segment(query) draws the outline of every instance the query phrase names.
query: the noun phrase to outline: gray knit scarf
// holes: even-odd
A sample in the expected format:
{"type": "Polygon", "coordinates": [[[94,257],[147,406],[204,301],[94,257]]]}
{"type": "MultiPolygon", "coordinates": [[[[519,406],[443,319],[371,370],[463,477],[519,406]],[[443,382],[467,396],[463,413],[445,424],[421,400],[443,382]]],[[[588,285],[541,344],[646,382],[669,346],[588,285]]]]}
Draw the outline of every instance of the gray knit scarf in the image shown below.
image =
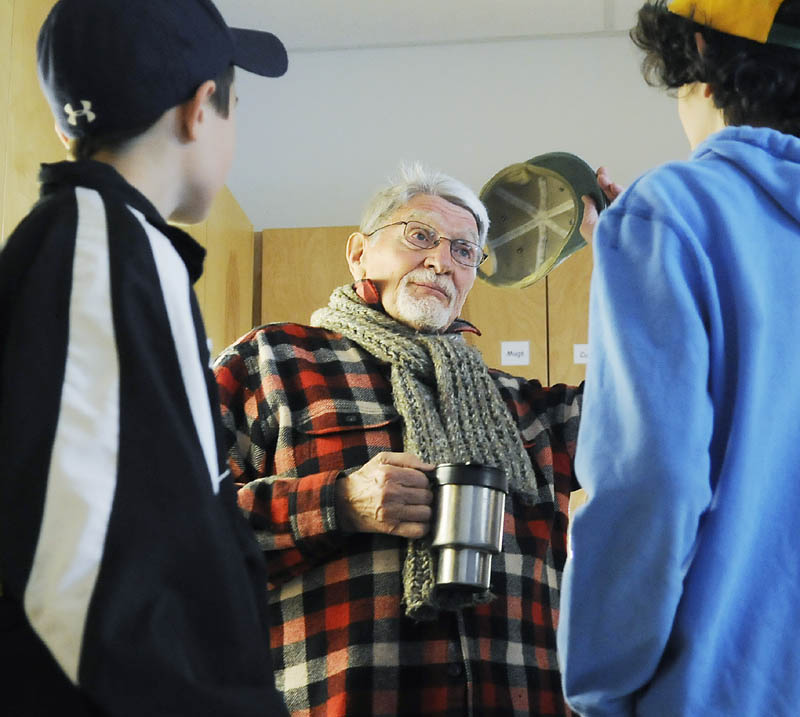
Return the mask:
{"type": "MultiPolygon", "coordinates": [[[[477,462],[504,468],[511,488],[529,501],[554,499],[552,486],[538,487],[529,458],[522,444],[519,431],[478,350],[467,344],[459,333],[431,334],[423,333],[396,321],[378,308],[372,308],[361,299],[351,284],[335,289],[327,306],[313,313],[310,324],[342,334],[362,347],[373,356],[391,366],[390,379],[395,407],[403,420],[404,449],[431,464],[477,462]]],[[[403,571],[405,614],[418,619],[434,619],[439,610],[459,608],[492,600],[489,591],[476,595],[442,595],[434,591],[434,563],[429,537],[409,541],[403,571]]]]}

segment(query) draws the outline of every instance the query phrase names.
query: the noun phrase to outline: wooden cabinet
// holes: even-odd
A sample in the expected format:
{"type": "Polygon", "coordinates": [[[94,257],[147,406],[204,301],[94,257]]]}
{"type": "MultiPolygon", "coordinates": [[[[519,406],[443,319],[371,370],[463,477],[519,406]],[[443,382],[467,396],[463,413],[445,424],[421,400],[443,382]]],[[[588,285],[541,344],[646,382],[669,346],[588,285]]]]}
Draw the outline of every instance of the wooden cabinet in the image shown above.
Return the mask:
{"type": "Polygon", "coordinates": [[[493,287],[481,281],[477,281],[465,305],[464,316],[480,328],[482,336],[473,340],[489,365],[529,378],[536,378],[546,385],[561,383],[576,385],[585,378],[585,365],[574,361],[575,355],[574,346],[586,344],[588,339],[588,300],[592,261],[591,250],[585,247],[570,257],[555,269],[544,279],[524,289],[501,289],[493,287]],[[529,341],[531,362],[523,366],[501,366],[501,344],[505,341],[529,341]]]}
{"type": "Polygon", "coordinates": [[[182,227],[207,249],[203,276],[194,286],[203,315],[207,333],[212,345],[212,357],[253,327],[253,298],[254,276],[253,267],[254,245],[254,233],[252,224],[228,188],[223,187],[214,202],[206,220],[200,224],[182,227]]]}
{"type": "MultiPolygon", "coordinates": [[[[575,385],[585,379],[585,363],[574,363],[575,345],[585,345],[588,341],[588,320],[589,290],[592,267],[592,250],[590,246],[580,250],[552,271],[547,277],[549,302],[549,355],[550,383],[564,383],[575,385]]],[[[570,503],[570,513],[586,501],[587,495],[581,490],[572,493],[570,503]]]]}
{"type": "Polygon", "coordinates": [[[0,201],[1,240],[5,239],[27,213],[38,197],[38,175],[40,163],[58,161],[65,158],[65,151],[54,133],[54,120],[39,85],[36,64],[36,41],[40,27],[56,0],[0,0],[0,94],[3,110],[0,114],[0,201]]]}
{"type": "Polygon", "coordinates": [[[0,211],[0,244],[8,233],[4,228],[5,206],[5,195],[8,143],[8,126],[11,113],[8,102],[11,82],[13,23],[13,0],[0,0],[0,106],[4,107],[0,115],[0,199],[2,203],[0,211]]]}
{"type": "Polygon", "coordinates": [[[346,259],[345,248],[348,236],[359,227],[353,226],[281,229],[264,230],[261,234],[261,280],[260,323],[289,322],[307,324],[313,311],[326,305],[333,288],[352,282],[346,259]]]}
{"type": "Polygon", "coordinates": [[[539,379],[547,384],[548,366],[547,333],[547,282],[542,281],[524,289],[508,289],[498,288],[478,279],[472,289],[462,312],[463,317],[475,325],[481,332],[481,336],[468,335],[468,340],[480,350],[487,364],[514,374],[539,379]],[[530,362],[523,366],[501,366],[501,345],[503,341],[528,341],[530,348],[530,362]]]}
{"type": "Polygon", "coordinates": [[[585,379],[585,363],[575,363],[575,347],[588,344],[588,318],[589,290],[592,267],[592,251],[590,246],[580,250],[552,271],[546,279],[548,288],[549,363],[550,383],[564,383],[575,385],[585,379]]]}

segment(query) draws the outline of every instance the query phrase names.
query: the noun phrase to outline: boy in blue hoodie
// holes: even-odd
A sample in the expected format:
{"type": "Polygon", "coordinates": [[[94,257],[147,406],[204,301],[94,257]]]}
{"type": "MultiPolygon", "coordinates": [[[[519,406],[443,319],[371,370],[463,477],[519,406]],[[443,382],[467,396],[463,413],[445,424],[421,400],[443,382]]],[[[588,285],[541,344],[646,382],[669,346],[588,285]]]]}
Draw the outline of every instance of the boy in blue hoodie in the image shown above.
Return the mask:
{"type": "Polygon", "coordinates": [[[795,716],[800,706],[800,567],[800,535],[793,527],[800,504],[800,441],[797,437],[800,372],[794,364],[800,351],[800,8],[799,0],[658,0],[642,7],[632,40],[646,52],[643,68],[648,81],[676,90],[679,114],[693,151],[690,161],[666,164],[644,175],[617,199],[596,225],[590,308],[590,357],[575,470],[590,499],[573,520],[570,559],[564,576],[558,642],[565,692],[572,708],[587,716],[795,716]]]}

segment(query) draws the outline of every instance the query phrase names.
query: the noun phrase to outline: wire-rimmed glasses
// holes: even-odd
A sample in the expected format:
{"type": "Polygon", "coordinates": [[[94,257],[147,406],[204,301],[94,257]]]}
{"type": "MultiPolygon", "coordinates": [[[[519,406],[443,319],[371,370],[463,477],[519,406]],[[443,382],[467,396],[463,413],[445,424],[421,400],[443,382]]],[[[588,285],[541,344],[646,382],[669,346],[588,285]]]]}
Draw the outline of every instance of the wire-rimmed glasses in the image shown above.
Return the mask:
{"type": "Polygon", "coordinates": [[[451,257],[458,263],[464,266],[475,268],[481,264],[488,256],[477,243],[462,239],[453,239],[443,236],[434,228],[424,223],[416,221],[398,221],[380,227],[365,235],[369,236],[385,228],[398,225],[404,225],[403,240],[413,248],[428,250],[435,248],[444,240],[449,241],[451,257]]]}

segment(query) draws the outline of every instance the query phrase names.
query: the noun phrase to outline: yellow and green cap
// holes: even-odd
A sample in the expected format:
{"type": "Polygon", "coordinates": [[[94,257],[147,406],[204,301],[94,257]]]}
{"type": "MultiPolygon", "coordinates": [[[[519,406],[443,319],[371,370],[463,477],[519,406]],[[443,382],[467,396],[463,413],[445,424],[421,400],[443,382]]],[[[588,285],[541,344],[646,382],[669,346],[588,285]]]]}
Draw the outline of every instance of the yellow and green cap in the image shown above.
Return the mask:
{"type": "Polygon", "coordinates": [[[668,5],[668,11],[721,32],[752,40],[761,43],[781,45],[800,49],[800,3],[789,0],[673,0],[668,5]]]}

